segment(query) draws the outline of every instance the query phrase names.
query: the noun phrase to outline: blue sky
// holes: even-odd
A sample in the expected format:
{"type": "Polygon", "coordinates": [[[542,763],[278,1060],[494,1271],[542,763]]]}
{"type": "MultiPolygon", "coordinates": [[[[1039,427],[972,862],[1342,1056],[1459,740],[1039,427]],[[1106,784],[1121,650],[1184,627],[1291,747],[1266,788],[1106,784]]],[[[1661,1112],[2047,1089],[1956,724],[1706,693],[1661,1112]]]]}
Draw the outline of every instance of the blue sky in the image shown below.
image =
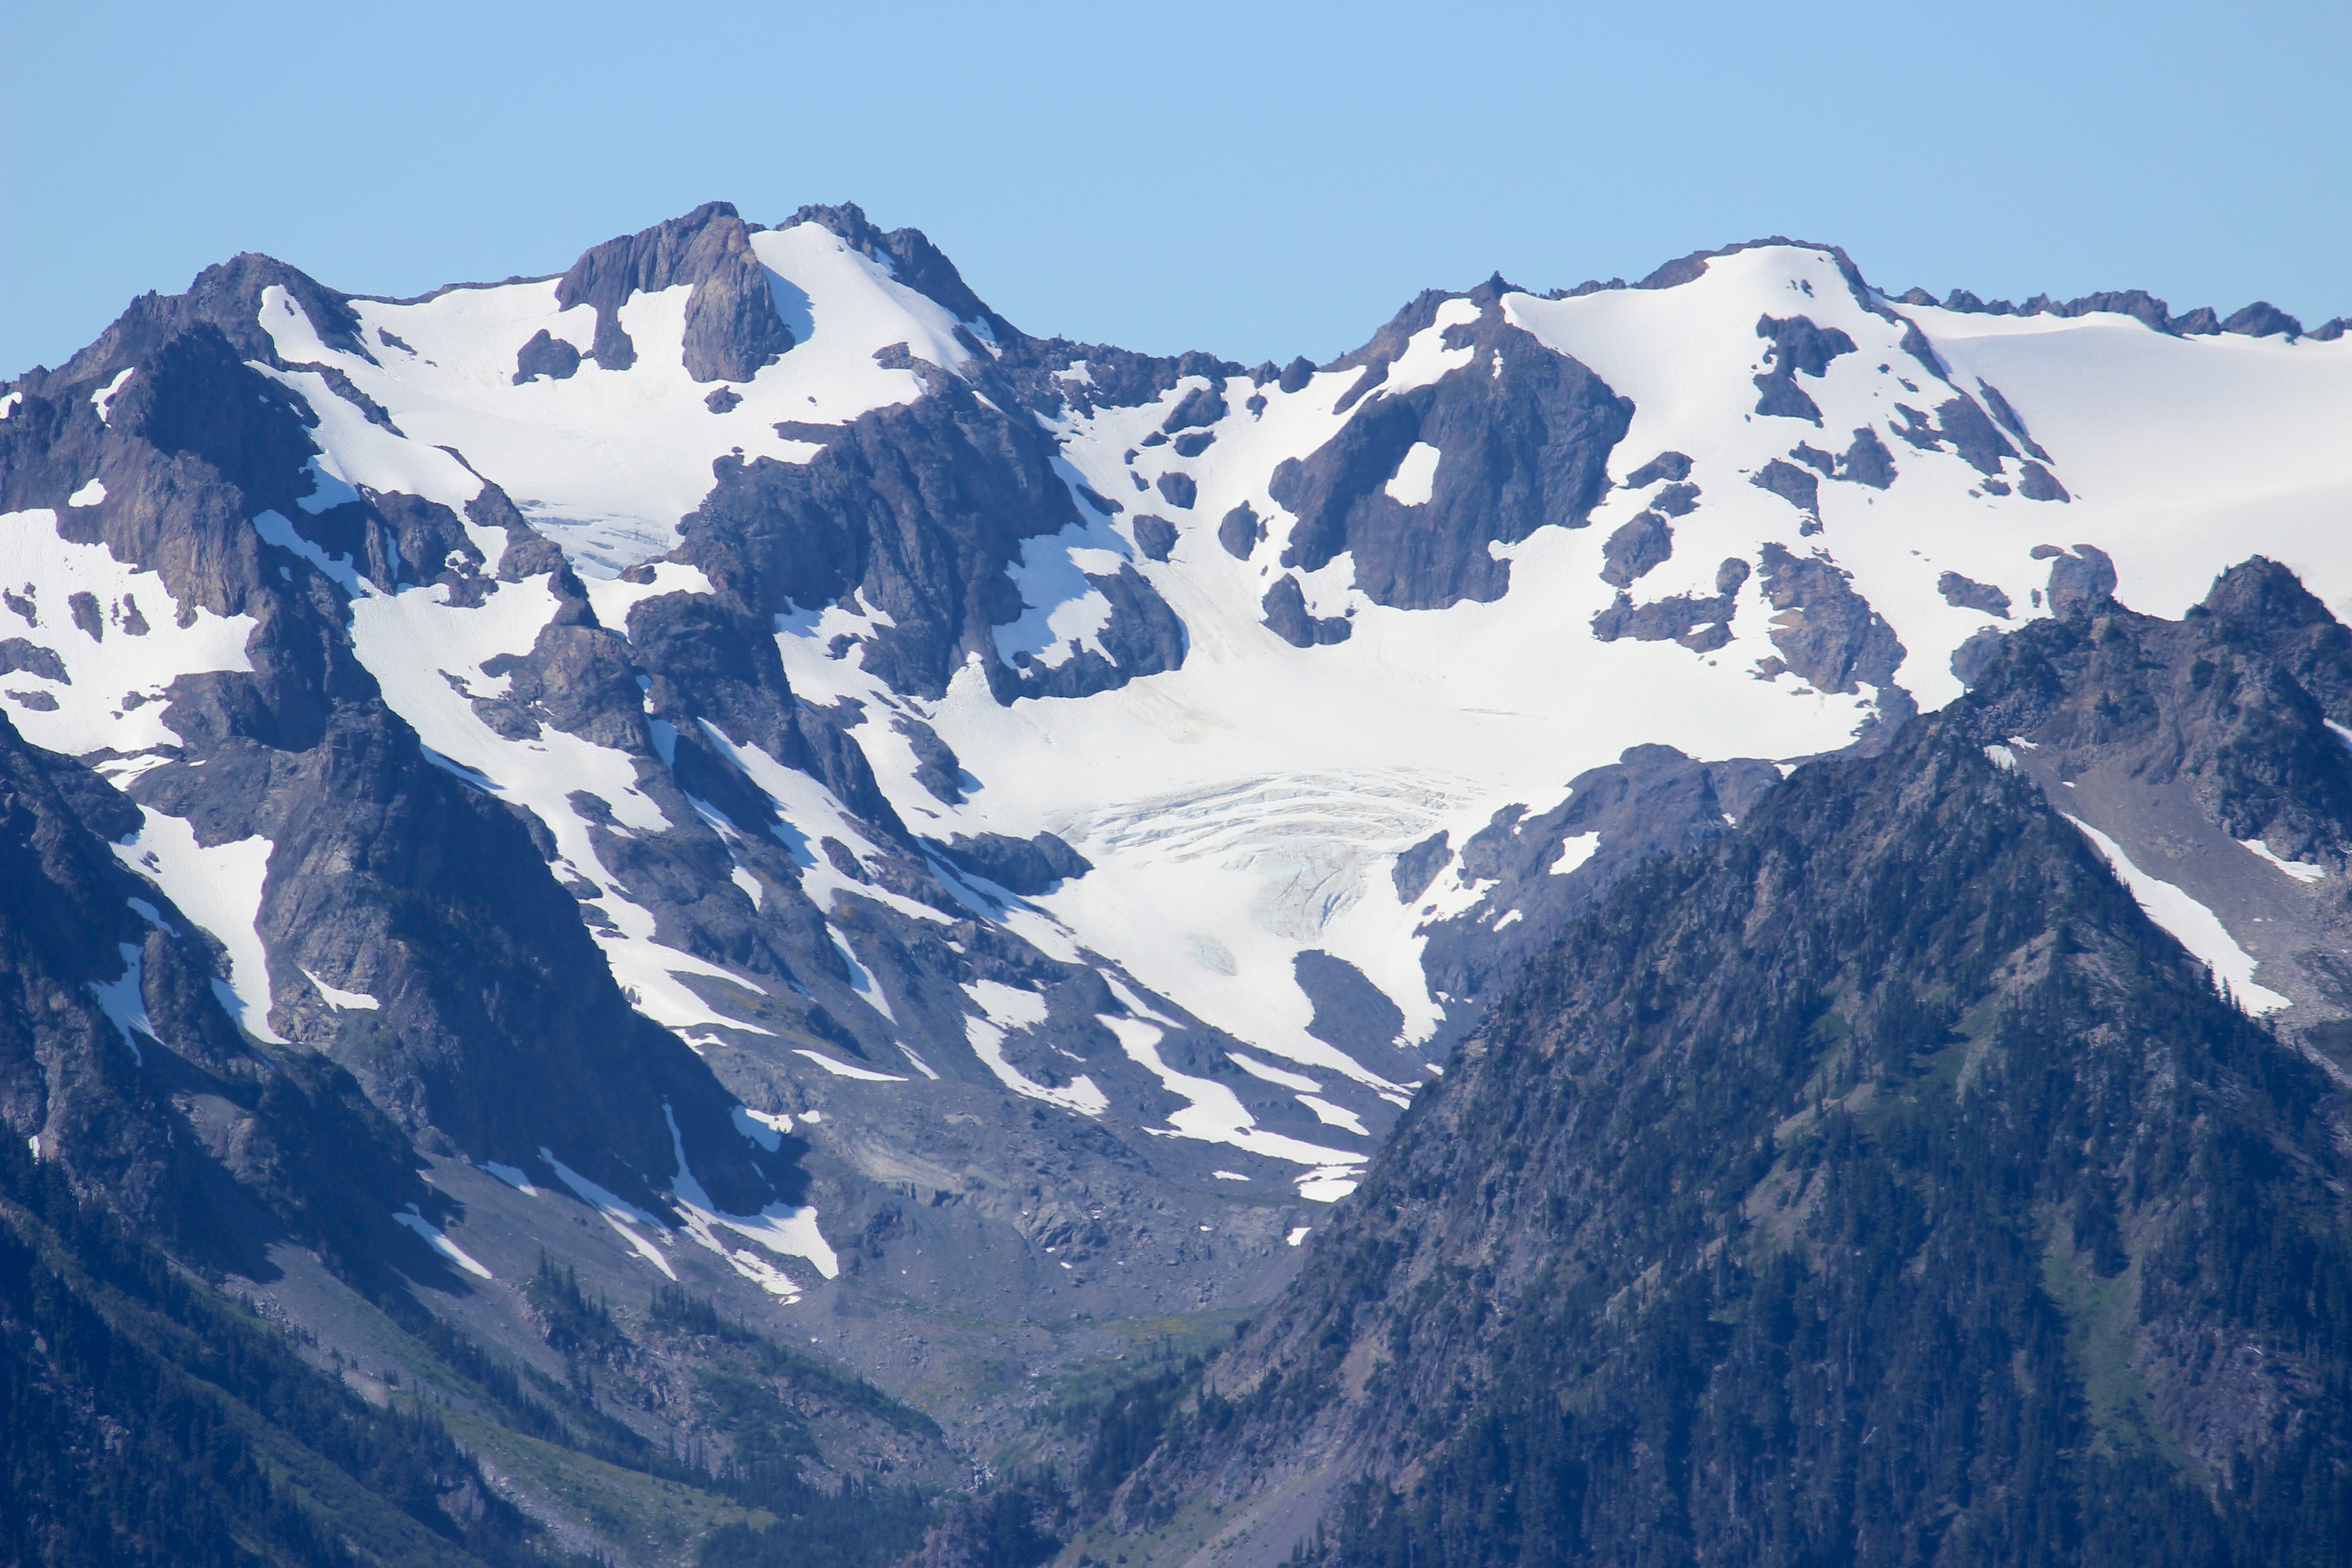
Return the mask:
{"type": "Polygon", "coordinates": [[[1349,349],[1423,286],[1465,287],[1496,269],[1533,289],[1645,271],[1671,256],[1773,232],[1843,243],[1879,285],[2014,296],[2145,286],[2181,308],[2267,298],[2313,323],[2352,310],[2351,5],[2330,4],[1641,5],[1087,4],[499,3],[7,3],[0,162],[0,375],[66,358],[143,289],[178,290],[207,262],[262,249],[350,291],[410,295],[448,281],[559,271],[585,246],[719,197],[772,224],[805,201],[858,200],[878,222],[925,228],[994,306],[1023,328],[1169,353],[1196,346],[1249,362],[1349,349]]]}

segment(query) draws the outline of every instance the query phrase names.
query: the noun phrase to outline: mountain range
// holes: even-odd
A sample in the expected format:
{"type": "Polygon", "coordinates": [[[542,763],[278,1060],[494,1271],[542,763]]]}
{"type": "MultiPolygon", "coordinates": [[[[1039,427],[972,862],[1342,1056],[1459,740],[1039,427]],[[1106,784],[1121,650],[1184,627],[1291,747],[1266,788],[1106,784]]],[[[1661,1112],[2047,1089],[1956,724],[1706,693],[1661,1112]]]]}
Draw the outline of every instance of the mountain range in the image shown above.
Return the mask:
{"type": "MultiPolygon", "coordinates": [[[[1030,336],[989,309],[923,235],[818,206],[767,229],[717,204],[589,250],[564,274],[379,300],[249,254],[132,306],[87,350],[0,387],[0,1110],[12,1131],[0,1216],[33,1284],[1,1306],[32,1492],[111,1463],[141,1399],[93,1366],[195,1380],[206,1430],[269,1434],[250,1454],[228,1561],[826,1560],[1041,1558],[1513,1562],[1549,1539],[1594,1557],[1991,1561],[2081,1547],[2316,1563],[2346,1532],[2338,1090],[2352,1057],[2352,644],[2331,607],[2352,612],[2352,345],[2258,303],[2224,319],[2127,292],[2016,305],[1877,289],[1840,249],[1774,238],[1680,259],[1636,284],[1426,292],[1347,356],[1255,366],[1030,336]],[[1935,1377],[1906,1383],[1886,1335],[1950,1346],[1935,1377]],[[395,1500],[337,1536],[338,1488],[395,1500]],[[1498,1524],[1496,1475],[1554,1514],[1498,1524]],[[71,1322],[131,1348],[79,1361],[71,1322]]],[[[196,1560],[124,1482],[119,1510],[16,1548],[27,1561],[196,1560]]]]}

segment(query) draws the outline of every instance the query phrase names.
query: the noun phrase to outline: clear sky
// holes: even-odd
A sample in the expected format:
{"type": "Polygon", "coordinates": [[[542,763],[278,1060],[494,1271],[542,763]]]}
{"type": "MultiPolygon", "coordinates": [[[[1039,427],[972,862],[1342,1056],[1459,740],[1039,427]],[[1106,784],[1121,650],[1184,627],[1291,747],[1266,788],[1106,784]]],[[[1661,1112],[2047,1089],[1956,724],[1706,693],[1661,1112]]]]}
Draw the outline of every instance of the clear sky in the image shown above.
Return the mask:
{"type": "Polygon", "coordinates": [[[1247,362],[1343,352],[1424,286],[1466,287],[1496,270],[1533,289],[1643,273],[1676,254],[1776,232],[1843,244],[1880,286],[2012,296],[2144,286],[2182,309],[2268,299],[2313,324],[2352,310],[2352,6],[2343,0],[1934,5],[1837,0],[1590,5],[1245,3],[954,5],[906,0],[520,4],[502,1],[0,0],[7,132],[0,149],[0,375],[68,356],[142,289],[179,290],[201,267],[247,248],[269,252],[347,291],[409,295],[449,281],[560,271],[583,247],[719,197],[772,224],[804,202],[857,200],[878,223],[926,229],[984,298],[1022,328],[1168,353],[1197,346],[1247,362]]]}

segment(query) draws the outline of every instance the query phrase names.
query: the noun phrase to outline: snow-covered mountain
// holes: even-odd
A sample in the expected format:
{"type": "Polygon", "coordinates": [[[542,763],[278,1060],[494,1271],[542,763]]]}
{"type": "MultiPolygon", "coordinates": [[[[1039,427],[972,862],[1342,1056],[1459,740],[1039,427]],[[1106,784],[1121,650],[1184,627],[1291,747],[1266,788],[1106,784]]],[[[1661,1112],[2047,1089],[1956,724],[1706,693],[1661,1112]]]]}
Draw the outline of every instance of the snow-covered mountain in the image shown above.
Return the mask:
{"type": "MultiPolygon", "coordinates": [[[[1882,293],[1834,248],[1772,240],[1674,262],[1640,285],[1428,293],[1333,364],[1245,367],[1027,336],[987,309],[922,236],[822,207],[765,230],[718,205],[591,250],[566,274],[390,300],[341,295],[265,257],[239,257],[173,298],[146,297],[74,361],[0,392],[0,700],[26,741],[84,761],[138,805],[116,857],[160,892],[153,928],[205,947],[220,1003],[256,1049],[324,1052],[426,1158],[443,1209],[387,1220],[472,1279],[518,1277],[537,1247],[601,1246],[614,1279],[698,1269],[796,1312],[900,1387],[964,1327],[878,1325],[851,1300],[998,1322],[1137,1317],[1260,1300],[1497,984],[1638,858],[1710,837],[1799,760],[1874,740],[1959,693],[1994,635],[2100,592],[2170,616],[2250,553],[2283,562],[2330,605],[2352,605],[2352,343],[2252,307],[2224,323],[2129,294],[2018,310],[1882,293]]],[[[2267,1005],[2334,1019],[2348,1004],[2248,917],[2222,932],[2267,1005]]],[[[103,994],[132,1056],[163,1045],[133,957],[103,994]]],[[[6,1113],[56,1152],[73,1090],[52,1065],[6,1113]]],[[[493,1291],[450,1309],[495,1338],[493,1291]]]]}

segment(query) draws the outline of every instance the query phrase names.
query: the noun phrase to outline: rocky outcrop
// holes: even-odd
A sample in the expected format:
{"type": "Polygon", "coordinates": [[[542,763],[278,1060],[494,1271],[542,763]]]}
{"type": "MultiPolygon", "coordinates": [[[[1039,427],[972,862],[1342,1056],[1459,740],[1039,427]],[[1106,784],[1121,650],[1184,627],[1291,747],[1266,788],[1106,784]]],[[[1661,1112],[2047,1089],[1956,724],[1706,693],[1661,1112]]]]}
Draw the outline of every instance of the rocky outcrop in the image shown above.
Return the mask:
{"type": "Polygon", "coordinates": [[[1604,544],[1601,581],[1622,589],[1671,557],[1673,531],[1664,516],[1654,510],[1644,510],[1612,532],[1604,544]]]}
{"type": "Polygon", "coordinates": [[[1284,567],[1314,573],[1342,552],[1353,553],[1356,586],[1379,605],[1408,609],[1441,608],[1465,599],[1489,602],[1507,590],[1509,567],[1490,553],[1490,544],[1517,542],[1543,526],[1581,527],[1607,489],[1606,460],[1630,425],[1633,407],[1581,364],[1546,348],[1503,320],[1493,284],[1470,296],[1482,309],[1475,321],[1447,330],[1448,343],[1475,350],[1472,362],[1426,386],[1393,395],[1376,389],[1388,363],[1412,332],[1433,321],[1436,299],[1412,306],[1365,350],[1365,405],[1327,444],[1305,458],[1285,460],[1269,480],[1270,496],[1297,518],[1281,558],[1284,567]],[[1428,502],[1408,506],[1386,490],[1409,449],[1424,442],[1441,452],[1428,502]]]}
{"type": "Polygon", "coordinates": [[[1820,328],[1808,317],[1776,318],[1767,315],[1758,321],[1755,334],[1771,344],[1765,352],[1766,371],[1753,378],[1760,395],[1755,411],[1759,415],[1805,419],[1818,426],[1821,422],[1820,407],[1797,382],[1799,373],[1815,379],[1825,375],[1832,359],[1857,350],[1853,339],[1840,328],[1820,328]]]}
{"type": "Polygon", "coordinates": [[[1861,683],[1881,688],[1890,685],[1906,654],[1890,625],[1851,586],[1851,575],[1822,555],[1798,559],[1779,544],[1766,543],[1760,556],[1764,595],[1776,612],[1769,635],[1780,656],[1759,662],[1767,677],[1790,669],[1821,692],[1853,693],[1861,683]]]}
{"type": "Polygon", "coordinates": [[[856,598],[889,618],[864,636],[863,663],[903,693],[936,699],[968,657],[978,655],[997,699],[1081,695],[1178,665],[1184,648],[1181,626],[1151,586],[1130,568],[1093,580],[1114,607],[1100,645],[1052,665],[1013,666],[999,654],[991,628],[1018,618],[1024,606],[1006,572],[1025,539],[1055,533],[1080,521],[1070,490],[1055,473],[1053,443],[1034,423],[985,404],[961,383],[946,383],[915,404],[867,413],[806,464],[722,459],[713,490],[686,523],[678,558],[701,567],[739,611],[761,616],[856,598]]]}
{"type": "Polygon", "coordinates": [[[1624,637],[1642,641],[1675,640],[1696,652],[1706,653],[1725,646],[1730,639],[1729,625],[1737,612],[1738,594],[1751,574],[1748,562],[1733,557],[1719,564],[1713,596],[1681,595],[1637,605],[1622,590],[1615,603],[1594,616],[1591,626],[1595,639],[1606,643],[1624,637]]]}
{"type": "Polygon", "coordinates": [[[1297,577],[1286,573],[1265,592],[1261,604],[1265,626],[1293,647],[1302,648],[1344,642],[1352,633],[1352,624],[1344,616],[1315,616],[1307,610],[1303,590],[1297,577]]]}
{"type": "Polygon", "coordinates": [[[1959,574],[1948,571],[1939,575],[1937,587],[1946,603],[1956,607],[1972,608],[2007,619],[2011,603],[2005,592],[1996,586],[1979,583],[1959,574]]]}
{"type": "Polygon", "coordinates": [[[793,337],[776,310],[767,275],[750,248],[751,229],[729,203],[709,203],[677,219],[590,248],[557,281],[556,299],[562,309],[586,304],[595,311],[596,326],[591,355],[605,370],[627,370],[636,362],[637,351],[619,320],[619,309],[635,294],[689,286],[682,360],[694,381],[744,380],[793,347],[793,337]]]}

